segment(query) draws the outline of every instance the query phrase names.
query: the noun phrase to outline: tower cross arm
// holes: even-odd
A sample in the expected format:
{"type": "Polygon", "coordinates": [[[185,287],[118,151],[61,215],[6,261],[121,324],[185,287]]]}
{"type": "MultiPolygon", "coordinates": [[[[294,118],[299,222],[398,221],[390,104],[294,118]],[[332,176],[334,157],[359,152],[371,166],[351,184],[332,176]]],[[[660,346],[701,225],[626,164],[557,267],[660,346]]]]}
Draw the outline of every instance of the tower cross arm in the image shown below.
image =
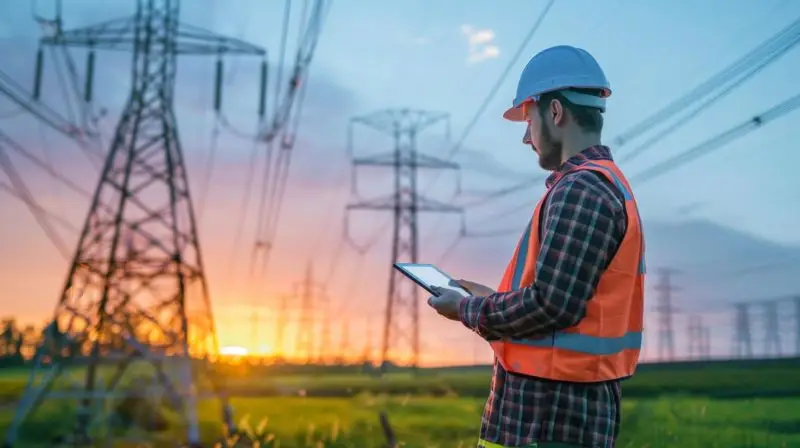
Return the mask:
{"type": "Polygon", "coordinates": [[[451,205],[420,195],[416,195],[416,201],[414,204],[404,201],[399,206],[397,200],[394,196],[386,196],[353,203],[347,205],[347,210],[395,210],[397,207],[408,208],[413,206],[415,210],[425,212],[462,213],[464,208],[451,205]]]}
{"type": "Polygon", "coordinates": [[[427,212],[456,213],[462,213],[464,208],[455,206],[417,194],[416,199],[416,206],[417,210],[427,212]]]}
{"type": "Polygon", "coordinates": [[[388,196],[386,197],[382,197],[370,199],[348,204],[346,207],[347,211],[354,210],[395,210],[395,200],[394,196],[388,196]]]}
{"type": "MultiPolygon", "coordinates": [[[[137,39],[144,39],[145,33],[141,33],[142,38],[137,36],[136,29],[137,17],[133,17],[125,19],[118,19],[91,26],[61,31],[49,36],[42,38],[41,43],[48,45],[59,45],[121,51],[132,51],[137,43],[137,39]]],[[[232,37],[228,37],[193,25],[178,23],[175,35],[174,50],[176,54],[194,55],[229,54],[262,56],[266,55],[266,50],[262,47],[232,37]]]]}
{"type": "Polygon", "coordinates": [[[361,124],[383,133],[390,134],[399,133],[418,132],[438,122],[448,119],[449,113],[433,112],[405,108],[403,109],[389,109],[376,112],[366,116],[353,117],[350,122],[361,124]]]}
{"type": "MultiPolygon", "coordinates": [[[[413,161],[410,155],[401,153],[400,164],[412,164],[418,168],[443,169],[460,169],[459,164],[420,153],[416,153],[413,161]]],[[[385,153],[371,156],[355,158],[352,163],[357,166],[394,166],[397,162],[395,153],[385,153]]]]}

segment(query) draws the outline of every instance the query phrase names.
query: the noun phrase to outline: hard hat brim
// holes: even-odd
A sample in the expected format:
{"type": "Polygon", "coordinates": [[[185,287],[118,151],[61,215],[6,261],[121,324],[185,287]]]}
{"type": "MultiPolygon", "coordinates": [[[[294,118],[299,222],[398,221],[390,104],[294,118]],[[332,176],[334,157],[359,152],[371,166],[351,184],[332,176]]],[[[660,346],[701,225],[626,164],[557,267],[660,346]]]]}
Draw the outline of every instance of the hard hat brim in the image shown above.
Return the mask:
{"type": "Polygon", "coordinates": [[[517,107],[512,107],[504,112],[503,117],[507,120],[515,122],[522,122],[526,121],[526,117],[525,117],[523,112],[523,108],[521,105],[517,107]]]}

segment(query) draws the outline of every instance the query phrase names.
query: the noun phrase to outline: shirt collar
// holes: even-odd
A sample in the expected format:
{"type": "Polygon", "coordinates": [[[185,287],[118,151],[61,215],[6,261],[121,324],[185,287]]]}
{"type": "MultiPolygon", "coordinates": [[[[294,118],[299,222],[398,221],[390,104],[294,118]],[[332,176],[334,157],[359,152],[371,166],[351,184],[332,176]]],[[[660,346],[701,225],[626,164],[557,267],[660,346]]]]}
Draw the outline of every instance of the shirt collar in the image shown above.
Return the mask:
{"type": "Polygon", "coordinates": [[[547,188],[550,188],[567,173],[574,168],[585,164],[593,160],[606,160],[613,161],[610,150],[607,146],[601,145],[591,146],[585,149],[571,157],[566,161],[556,170],[549,175],[545,183],[547,188]]]}

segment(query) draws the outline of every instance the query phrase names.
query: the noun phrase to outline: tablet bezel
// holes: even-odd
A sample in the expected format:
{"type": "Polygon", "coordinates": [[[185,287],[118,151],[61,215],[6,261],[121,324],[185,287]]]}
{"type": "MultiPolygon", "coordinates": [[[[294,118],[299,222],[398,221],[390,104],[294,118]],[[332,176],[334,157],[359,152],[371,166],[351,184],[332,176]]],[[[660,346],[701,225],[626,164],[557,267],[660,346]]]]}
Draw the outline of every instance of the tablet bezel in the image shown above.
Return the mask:
{"type": "MultiPolygon", "coordinates": [[[[432,264],[424,263],[394,263],[392,266],[434,296],[440,295],[433,291],[417,277],[405,268],[405,266],[421,266],[433,268],[451,281],[455,281],[451,276],[432,264]]],[[[459,285],[458,288],[462,290],[468,295],[472,295],[467,289],[459,285]]],[[[449,285],[445,286],[451,289],[457,288],[449,285]]]]}

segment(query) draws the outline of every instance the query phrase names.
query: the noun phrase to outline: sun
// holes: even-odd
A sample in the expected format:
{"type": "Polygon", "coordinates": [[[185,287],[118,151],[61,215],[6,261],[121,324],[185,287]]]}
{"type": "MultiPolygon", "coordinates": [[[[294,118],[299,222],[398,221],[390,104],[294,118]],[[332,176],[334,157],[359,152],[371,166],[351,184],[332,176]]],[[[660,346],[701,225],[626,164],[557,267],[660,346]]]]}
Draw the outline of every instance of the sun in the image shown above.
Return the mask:
{"type": "Polygon", "coordinates": [[[246,348],[239,346],[226,346],[220,348],[220,354],[228,356],[245,356],[248,354],[248,350],[246,348]]]}

